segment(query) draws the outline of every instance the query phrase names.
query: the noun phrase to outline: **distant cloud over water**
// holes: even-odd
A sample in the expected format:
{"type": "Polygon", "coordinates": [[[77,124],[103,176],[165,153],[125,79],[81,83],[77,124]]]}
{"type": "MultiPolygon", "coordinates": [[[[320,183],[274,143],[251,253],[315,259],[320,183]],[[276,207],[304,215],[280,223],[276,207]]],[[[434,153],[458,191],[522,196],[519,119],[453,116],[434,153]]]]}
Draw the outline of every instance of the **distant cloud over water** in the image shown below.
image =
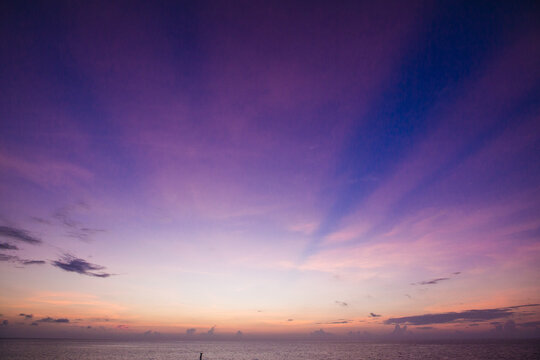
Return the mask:
{"type": "Polygon", "coordinates": [[[321,329],[311,332],[310,335],[316,337],[328,337],[334,335],[331,333],[327,332],[321,328],[321,329]]]}
{"type": "Polygon", "coordinates": [[[530,304],[528,305],[523,305],[504,308],[474,310],[470,310],[459,312],[451,312],[435,314],[427,314],[394,318],[390,318],[384,321],[385,324],[398,324],[419,325],[442,324],[457,321],[473,321],[490,320],[511,317],[515,312],[511,310],[523,307],[536,306],[536,304],[530,304]]]}

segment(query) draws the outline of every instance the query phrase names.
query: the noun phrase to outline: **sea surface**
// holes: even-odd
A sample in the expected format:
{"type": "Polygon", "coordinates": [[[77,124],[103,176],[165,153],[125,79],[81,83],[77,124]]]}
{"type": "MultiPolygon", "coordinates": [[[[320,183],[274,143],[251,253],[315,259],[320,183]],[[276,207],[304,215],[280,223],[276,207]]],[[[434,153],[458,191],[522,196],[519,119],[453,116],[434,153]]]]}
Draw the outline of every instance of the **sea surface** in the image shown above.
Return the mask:
{"type": "Polygon", "coordinates": [[[410,343],[406,344],[341,342],[291,341],[201,341],[134,342],[122,341],[38,340],[0,339],[0,359],[27,360],[31,359],[80,360],[95,360],[99,359],[124,360],[198,360],[200,351],[204,353],[203,359],[208,360],[316,360],[405,359],[484,359],[488,360],[503,359],[540,359],[540,341],[463,343],[410,343]]]}

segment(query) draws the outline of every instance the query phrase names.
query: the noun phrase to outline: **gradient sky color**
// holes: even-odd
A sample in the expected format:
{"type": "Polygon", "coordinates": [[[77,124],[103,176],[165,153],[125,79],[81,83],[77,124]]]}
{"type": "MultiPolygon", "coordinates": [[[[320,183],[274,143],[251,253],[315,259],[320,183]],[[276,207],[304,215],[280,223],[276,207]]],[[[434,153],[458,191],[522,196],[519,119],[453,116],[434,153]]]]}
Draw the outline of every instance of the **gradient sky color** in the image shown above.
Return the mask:
{"type": "Polygon", "coordinates": [[[540,11],[538,2],[414,1],[293,2],[33,1],[3,1],[0,13],[0,337],[169,337],[173,338],[246,337],[413,337],[540,337],[540,11]]]}

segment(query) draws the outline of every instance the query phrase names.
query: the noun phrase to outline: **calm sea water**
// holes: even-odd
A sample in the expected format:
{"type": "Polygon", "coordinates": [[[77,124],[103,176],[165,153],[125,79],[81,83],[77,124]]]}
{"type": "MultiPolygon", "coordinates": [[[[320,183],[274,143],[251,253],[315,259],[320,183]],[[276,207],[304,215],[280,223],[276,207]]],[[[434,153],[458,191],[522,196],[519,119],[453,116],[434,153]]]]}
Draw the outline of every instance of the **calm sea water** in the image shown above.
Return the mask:
{"type": "Polygon", "coordinates": [[[199,360],[199,352],[204,352],[204,360],[282,360],[286,359],[305,360],[416,359],[531,359],[540,360],[540,343],[536,341],[505,343],[493,343],[405,344],[372,344],[348,342],[311,342],[231,341],[193,342],[185,341],[153,342],[82,341],[70,340],[10,340],[0,340],[0,358],[19,360],[39,359],[72,360],[95,360],[99,359],[124,360],[150,360],[199,360]]]}

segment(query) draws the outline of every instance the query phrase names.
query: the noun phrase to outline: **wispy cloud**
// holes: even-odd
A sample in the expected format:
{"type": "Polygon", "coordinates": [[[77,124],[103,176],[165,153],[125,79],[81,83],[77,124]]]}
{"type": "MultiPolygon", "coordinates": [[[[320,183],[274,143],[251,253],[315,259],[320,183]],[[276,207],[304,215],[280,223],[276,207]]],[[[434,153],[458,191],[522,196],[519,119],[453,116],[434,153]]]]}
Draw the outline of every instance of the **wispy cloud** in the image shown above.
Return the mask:
{"type": "Polygon", "coordinates": [[[0,243],[0,249],[7,250],[18,250],[18,247],[14,245],[12,245],[8,243],[0,243]]]}
{"type": "Polygon", "coordinates": [[[346,302],[336,300],[335,303],[339,305],[339,306],[346,307],[348,306],[348,303],[346,302]]]}
{"type": "Polygon", "coordinates": [[[444,277],[436,278],[428,280],[420,281],[415,283],[411,283],[411,285],[434,285],[439,283],[440,282],[449,280],[453,277],[457,276],[458,275],[462,273],[460,272],[453,272],[451,276],[448,277],[444,277]]]}
{"type": "Polygon", "coordinates": [[[187,329],[186,330],[186,335],[194,335],[196,331],[196,329],[194,328],[189,328],[187,329]]]}
{"type": "Polygon", "coordinates": [[[26,319],[32,319],[33,317],[33,315],[31,314],[20,313],[19,316],[21,316],[25,318],[26,319]]]}
{"type": "Polygon", "coordinates": [[[410,285],[434,285],[442,281],[450,280],[450,278],[438,278],[434,279],[417,282],[418,283],[413,283],[410,285]]]}
{"type": "Polygon", "coordinates": [[[381,315],[373,313],[372,311],[370,314],[371,317],[381,317],[381,315]]]}
{"type": "Polygon", "coordinates": [[[19,241],[35,245],[43,243],[41,240],[31,235],[25,230],[12,227],[8,226],[0,226],[0,236],[6,237],[19,241]]]}
{"type": "Polygon", "coordinates": [[[110,276],[114,274],[102,272],[94,272],[97,271],[107,269],[103,266],[90,263],[83,259],[75,257],[69,254],[65,254],[60,260],[53,261],[52,264],[57,267],[69,272],[75,272],[80,274],[89,276],[105,278],[110,276]]]}
{"type": "Polygon", "coordinates": [[[66,235],[86,242],[91,240],[92,236],[98,233],[103,232],[106,230],[86,226],[82,223],[74,218],[75,213],[81,211],[87,211],[91,208],[86,202],[82,201],[77,202],[60,208],[54,212],[53,217],[58,223],[66,229],[66,235]]]}

